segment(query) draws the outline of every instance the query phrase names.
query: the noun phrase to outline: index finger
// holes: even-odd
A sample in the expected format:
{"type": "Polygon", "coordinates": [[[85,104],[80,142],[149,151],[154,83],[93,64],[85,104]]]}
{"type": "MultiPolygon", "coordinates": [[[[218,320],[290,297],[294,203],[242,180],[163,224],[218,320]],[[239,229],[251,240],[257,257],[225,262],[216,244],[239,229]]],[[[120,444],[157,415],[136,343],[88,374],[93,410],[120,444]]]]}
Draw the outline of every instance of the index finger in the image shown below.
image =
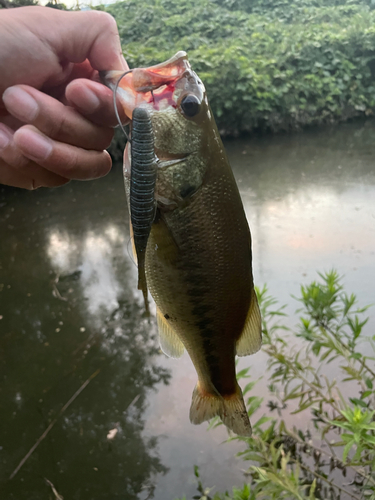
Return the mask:
{"type": "MultiPolygon", "coordinates": [[[[66,88],[66,98],[69,104],[73,106],[82,114],[95,124],[106,127],[114,127],[118,124],[114,108],[114,100],[112,91],[108,88],[101,84],[96,82],[84,79],[75,79],[66,88]]],[[[123,124],[128,121],[120,102],[117,100],[117,108],[120,119],[123,124]]]]}

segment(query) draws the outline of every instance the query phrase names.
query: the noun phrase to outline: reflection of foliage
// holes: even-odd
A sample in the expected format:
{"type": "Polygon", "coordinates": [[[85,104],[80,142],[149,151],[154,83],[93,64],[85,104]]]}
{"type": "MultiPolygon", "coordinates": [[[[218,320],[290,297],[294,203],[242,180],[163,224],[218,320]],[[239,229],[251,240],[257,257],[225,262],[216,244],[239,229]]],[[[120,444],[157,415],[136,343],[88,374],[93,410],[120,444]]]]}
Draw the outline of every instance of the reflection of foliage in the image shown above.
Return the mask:
{"type": "MultiPolygon", "coordinates": [[[[142,435],[144,424],[142,416],[145,410],[146,391],[161,382],[168,383],[169,375],[166,370],[153,364],[150,357],[158,353],[156,342],[149,338],[149,325],[141,318],[142,310],[123,301],[120,307],[103,326],[102,334],[90,339],[88,344],[84,343],[72,359],[73,374],[66,377],[63,384],[58,384],[45,390],[44,403],[39,409],[43,418],[39,433],[56,415],[61,403],[67,400],[78,380],[74,372],[87,373],[100,366],[101,371],[58,422],[50,434],[11,482],[3,483],[4,493],[8,499],[32,498],[29,493],[38,491],[43,485],[38,481],[32,486],[35,464],[55,485],[60,493],[66,498],[88,499],[92,500],[107,499],[109,495],[120,495],[135,500],[142,489],[152,494],[155,475],[167,472],[157,456],[157,440],[153,437],[147,438],[142,435]],[[114,439],[109,441],[107,437],[108,431],[114,428],[118,431],[114,439]],[[23,488],[25,477],[28,485],[27,498],[17,488],[23,488]],[[45,413],[44,408],[57,408],[51,412],[45,413]]],[[[31,402],[24,406],[22,414],[11,424],[13,429],[19,428],[23,420],[29,418],[28,412],[35,413],[31,402]]],[[[28,426],[27,443],[31,443],[29,435],[35,435],[35,429],[28,426]]],[[[59,361],[65,367],[70,364],[62,355],[59,361]]],[[[6,462],[6,472],[9,477],[10,463],[6,462]]],[[[15,439],[17,450],[22,449],[15,439]]],[[[31,426],[35,417],[30,419],[31,426]]]]}
{"type": "MultiPolygon", "coordinates": [[[[366,308],[356,308],[356,297],[345,293],[336,272],[332,271],[320,276],[322,281],[301,287],[301,301],[303,305],[303,313],[298,330],[294,335],[304,343],[293,349],[287,335],[293,332],[279,321],[283,314],[282,308],[274,310],[275,301],[267,295],[266,288],[258,292],[263,315],[264,351],[268,356],[270,391],[276,399],[268,403],[269,410],[278,412],[277,419],[263,416],[253,423],[254,434],[252,438],[241,438],[249,446],[241,455],[243,459],[253,462],[249,469],[252,482],[241,489],[234,489],[232,493],[210,497],[210,490],[198,483],[199,498],[203,500],[217,500],[290,499],[303,500],[353,498],[358,500],[363,497],[375,500],[375,413],[374,368],[375,338],[361,338],[362,330],[367,320],[361,317],[366,308]],[[330,380],[323,370],[328,363],[333,363],[344,375],[340,382],[344,389],[339,388],[335,379],[330,380]],[[284,418],[287,406],[291,415],[297,415],[294,426],[290,426],[284,418]],[[311,422],[309,412],[311,412],[314,431],[300,425],[304,421],[311,422]],[[343,484],[342,475],[351,479],[343,484]]],[[[251,417],[262,404],[262,398],[252,395],[247,401],[251,417]]],[[[245,388],[244,393],[248,393],[255,384],[251,381],[245,388]]],[[[240,377],[248,377],[248,368],[239,373],[240,377]]],[[[210,426],[221,425],[216,419],[210,426]]]]}
{"type": "Polygon", "coordinates": [[[261,0],[255,1],[237,0],[129,0],[105,8],[117,19],[125,55],[131,67],[145,66],[163,61],[178,50],[186,50],[194,68],[205,83],[209,99],[220,129],[228,132],[247,131],[255,128],[268,129],[283,129],[306,124],[316,124],[371,114],[375,108],[373,79],[375,68],[375,13],[370,0],[261,0]]]}
{"type": "MultiPolygon", "coordinates": [[[[71,485],[82,483],[82,493],[76,498],[84,498],[83,492],[90,490],[89,499],[107,498],[107,494],[124,494],[128,499],[137,498],[140,489],[147,490],[151,493],[154,487],[152,475],[167,472],[154,455],[158,441],[154,438],[147,439],[142,437],[144,422],[142,418],[145,408],[145,391],[161,382],[168,382],[169,376],[166,370],[144,360],[158,352],[155,342],[149,339],[147,322],[142,322],[140,309],[123,302],[103,326],[103,337],[99,337],[100,343],[92,347],[90,366],[92,366],[106,353],[104,366],[99,376],[93,381],[64,422],[60,431],[60,438],[72,443],[80,441],[80,447],[72,454],[69,446],[63,455],[61,448],[58,452],[63,473],[70,475],[71,485]],[[114,440],[109,442],[106,437],[108,431],[115,427],[118,431],[114,440]],[[135,318],[139,318],[141,326],[134,326],[135,318]],[[86,462],[87,466],[83,471],[81,464],[86,462]],[[96,484],[93,489],[89,488],[89,484],[96,484]]],[[[64,497],[73,498],[74,487],[70,492],[66,487],[64,497]]],[[[59,492],[65,489],[61,486],[59,492]]]]}
{"type": "Polygon", "coordinates": [[[50,497],[52,487],[42,479],[47,478],[65,499],[104,500],[115,498],[138,499],[140,494],[152,495],[156,475],[167,472],[159,459],[157,438],[144,435],[146,400],[150,390],[169,380],[169,372],[156,363],[159,350],[155,334],[155,326],[143,318],[143,305],[137,306],[130,286],[129,263],[124,251],[124,239],[112,240],[104,233],[109,227],[118,228],[118,234],[124,233],[122,205],[123,189],[120,182],[116,196],[112,187],[107,200],[107,178],[92,185],[79,183],[64,191],[31,193],[2,190],[2,200],[7,202],[0,221],[4,237],[0,242],[1,292],[0,397],[0,497],[9,500],[31,500],[50,497]],[[116,297],[117,309],[101,308],[93,316],[88,313],[84,275],[92,264],[86,256],[82,273],[78,263],[89,234],[93,245],[102,240],[106,243],[102,256],[109,271],[124,281],[116,297]],[[47,237],[51,228],[66,236],[67,270],[58,283],[59,291],[68,300],[60,300],[52,294],[56,270],[49,259],[51,251],[47,237]],[[14,469],[56,417],[56,424],[12,480],[7,480],[14,469]],[[61,410],[87,379],[99,369],[98,374],[61,416],[61,410]],[[85,199],[80,205],[80,218],[73,211],[70,215],[67,201],[75,197],[85,199]],[[23,221],[22,245],[13,227],[20,227],[19,216],[23,221]],[[112,440],[106,437],[113,428],[117,431],[112,440]],[[98,218],[94,219],[98,206],[103,207],[98,218]],[[92,188],[99,196],[88,196],[92,188]],[[45,219],[46,212],[50,214],[48,225],[45,219]],[[7,214],[14,218],[10,226],[7,214]],[[63,222],[60,213],[65,206],[63,222]],[[52,220],[55,206],[57,218],[52,220]]]}

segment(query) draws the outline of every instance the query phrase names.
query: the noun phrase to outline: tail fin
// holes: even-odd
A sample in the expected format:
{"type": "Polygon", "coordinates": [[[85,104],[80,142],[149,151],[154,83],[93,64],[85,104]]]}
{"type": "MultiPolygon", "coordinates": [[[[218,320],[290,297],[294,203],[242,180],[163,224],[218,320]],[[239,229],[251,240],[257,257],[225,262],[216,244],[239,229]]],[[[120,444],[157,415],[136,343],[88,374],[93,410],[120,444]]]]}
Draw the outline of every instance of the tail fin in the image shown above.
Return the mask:
{"type": "Polygon", "coordinates": [[[237,392],[228,396],[222,396],[204,391],[198,383],[194,390],[190,412],[190,422],[197,425],[214,417],[219,416],[224,424],[237,435],[244,437],[250,437],[252,434],[251,426],[240,387],[237,384],[237,392]]]}

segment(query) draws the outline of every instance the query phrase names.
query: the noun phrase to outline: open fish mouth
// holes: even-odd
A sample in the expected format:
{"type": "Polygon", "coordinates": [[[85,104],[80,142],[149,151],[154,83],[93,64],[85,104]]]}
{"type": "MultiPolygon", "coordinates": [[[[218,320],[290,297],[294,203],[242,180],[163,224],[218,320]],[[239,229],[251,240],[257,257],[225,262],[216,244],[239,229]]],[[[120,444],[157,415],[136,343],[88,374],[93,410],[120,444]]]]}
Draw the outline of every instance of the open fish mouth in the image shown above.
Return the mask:
{"type": "Polygon", "coordinates": [[[192,70],[187,58],[186,52],[180,51],[168,60],[160,64],[147,68],[136,68],[127,72],[117,71],[100,72],[100,76],[103,83],[115,92],[127,117],[132,119],[133,110],[139,107],[145,107],[150,109],[150,111],[163,111],[168,108],[178,108],[182,96],[189,92],[194,94],[201,105],[205,93],[205,89],[203,84],[197,75],[192,70]]]}
{"type": "Polygon", "coordinates": [[[136,68],[127,72],[117,71],[100,72],[100,76],[104,84],[116,92],[127,117],[131,119],[133,110],[138,107],[150,104],[156,109],[170,105],[176,108],[177,104],[174,100],[174,83],[180,79],[184,74],[191,71],[186,52],[180,51],[167,61],[157,65],[147,68],[136,68]]]}

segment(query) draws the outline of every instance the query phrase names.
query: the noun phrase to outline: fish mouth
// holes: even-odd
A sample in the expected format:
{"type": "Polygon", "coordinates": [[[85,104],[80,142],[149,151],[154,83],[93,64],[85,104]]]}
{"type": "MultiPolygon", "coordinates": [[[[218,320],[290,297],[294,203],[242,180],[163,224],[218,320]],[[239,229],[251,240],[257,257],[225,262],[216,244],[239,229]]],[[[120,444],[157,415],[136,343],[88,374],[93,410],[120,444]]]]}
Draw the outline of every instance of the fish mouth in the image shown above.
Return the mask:
{"type": "MultiPolygon", "coordinates": [[[[180,51],[167,61],[148,68],[136,68],[127,72],[114,70],[100,73],[101,82],[115,92],[122,106],[127,117],[131,119],[133,110],[137,107],[153,103],[155,97],[164,98],[165,89],[173,88],[175,83],[187,72],[191,71],[186,52],[180,51]]],[[[171,101],[172,95],[168,97],[171,101]]]]}

